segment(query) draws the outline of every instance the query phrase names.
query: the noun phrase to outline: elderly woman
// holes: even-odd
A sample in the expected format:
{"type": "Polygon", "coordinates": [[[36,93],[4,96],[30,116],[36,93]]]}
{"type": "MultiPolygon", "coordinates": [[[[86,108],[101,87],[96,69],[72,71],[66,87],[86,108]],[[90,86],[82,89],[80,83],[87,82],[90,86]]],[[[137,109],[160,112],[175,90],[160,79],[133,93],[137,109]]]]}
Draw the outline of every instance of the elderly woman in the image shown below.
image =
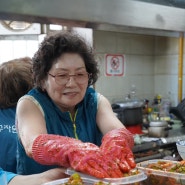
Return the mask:
{"type": "Polygon", "coordinates": [[[133,145],[133,138],[131,134],[117,118],[114,114],[108,99],[90,87],[97,81],[99,73],[92,49],[88,46],[82,38],[76,34],[68,32],[62,32],[47,36],[41,44],[39,49],[33,58],[33,75],[35,86],[28,94],[20,99],[17,106],[17,125],[19,137],[18,156],[18,173],[24,174],[39,173],[55,166],[71,167],[76,170],[82,172],[101,178],[108,177],[121,177],[124,172],[128,172],[130,169],[136,167],[131,149],[133,145]]]}

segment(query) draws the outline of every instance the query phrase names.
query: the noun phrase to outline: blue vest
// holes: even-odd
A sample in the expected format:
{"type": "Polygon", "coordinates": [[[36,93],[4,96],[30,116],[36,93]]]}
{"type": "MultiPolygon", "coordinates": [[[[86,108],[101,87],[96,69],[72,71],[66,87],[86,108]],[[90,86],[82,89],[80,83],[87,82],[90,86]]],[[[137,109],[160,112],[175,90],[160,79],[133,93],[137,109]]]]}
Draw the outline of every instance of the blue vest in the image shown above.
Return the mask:
{"type": "MultiPolygon", "coordinates": [[[[98,128],[96,123],[97,103],[97,94],[93,88],[88,88],[84,98],[82,102],[77,105],[77,113],[75,122],[76,126],[76,131],[78,138],[84,142],[90,142],[100,146],[102,135],[98,128]]],[[[36,89],[32,89],[28,94],[33,97],[38,101],[44,112],[47,130],[48,134],[53,134],[71,137],[75,138],[73,123],[70,117],[69,112],[62,112],[54,103],[46,93],[41,92],[36,89]]],[[[47,166],[39,164],[32,159],[27,156],[23,147],[20,142],[18,144],[17,173],[22,174],[28,174],[39,173],[45,171],[49,169],[54,168],[54,166],[47,166]]]]}
{"type": "Polygon", "coordinates": [[[16,173],[16,152],[17,144],[16,139],[17,141],[17,136],[15,124],[15,117],[16,107],[12,107],[14,108],[0,109],[0,165],[4,170],[16,173]]]}
{"type": "Polygon", "coordinates": [[[3,184],[3,182],[2,182],[4,179],[3,175],[4,176],[5,174],[5,179],[7,182],[8,183],[9,183],[11,179],[17,175],[18,174],[15,174],[11,172],[2,171],[4,170],[0,167],[0,184],[3,184]]]}

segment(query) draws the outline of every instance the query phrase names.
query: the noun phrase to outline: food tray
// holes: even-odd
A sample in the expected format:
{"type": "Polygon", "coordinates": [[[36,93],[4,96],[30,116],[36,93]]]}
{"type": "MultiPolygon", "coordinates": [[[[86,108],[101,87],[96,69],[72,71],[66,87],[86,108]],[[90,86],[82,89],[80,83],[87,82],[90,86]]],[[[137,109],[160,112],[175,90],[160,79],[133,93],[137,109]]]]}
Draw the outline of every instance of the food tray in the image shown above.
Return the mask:
{"type": "MultiPolygon", "coordinates": [[[[61,179],[57,180],[42,184],[43,185],[60,185],[68,182],[69,178],[63,178],[65,179],[61,179]]],[[[82,176],[82,179],[84,183],[84,185],[92,185],[97,182],[99,182],[99,180],[90,179],[84,178],[82,176]]],[[[108,185],[107,181],[106,183],[105,181],[104,183],[108,185]]],[[[113,183],[112,183],[111,185],[117,185],[113,183]]]]}
{"type": "Polygon", "coordinates": [[[137,164],[137,168],[140,170],[141,170],[147,175],[147,179],[141,183],[143,183],[143,185],[185,185],[185,174],[180,173],[172,172],[165,171],[152,169],[146,167],[150,164],[153,164],[158,162],[160,161],[167,162],[171,162],[176,164],[180,162],[174,161],[172,161],[159,159],[157,160],[150,160],[142,162],[137,164]]]}
{"type": "Polygon", "coordinates": [[[124,185],[128,184],[130,185],[134,183],[140,182],[146,179],[147,177],[145,173],[143,171],[139,170],[140,173],[139,174],[126,177],[120,178],[109,178],[99,179],[92,176],[88,175],[78,172],[75,171],[71,169],[67,169],[66,172],[66,174],[71,175],[75,173],[77,173],[83,178],[90,180],[92,182],[97,182],[101,181],[106,182],[109,184],[110,183],[112,185],[124,185]]]}

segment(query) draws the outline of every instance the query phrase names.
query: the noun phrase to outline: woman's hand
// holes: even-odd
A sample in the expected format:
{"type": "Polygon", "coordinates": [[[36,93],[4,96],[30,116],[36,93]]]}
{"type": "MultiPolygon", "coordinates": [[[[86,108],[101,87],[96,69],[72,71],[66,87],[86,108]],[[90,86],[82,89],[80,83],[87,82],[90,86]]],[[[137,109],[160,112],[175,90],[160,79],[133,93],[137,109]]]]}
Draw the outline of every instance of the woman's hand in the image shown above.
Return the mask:
{"type": "Polygon", "coordinates": [[[112,160],[118,164],[122,172],[128,172],[130,169],[135,168],[136,164],[134,160],[133,152],[132,152],[131,148],[132,148],[134,144],[134,140],[132,135],[129,131],[124,128],[120,128],[122,129],[115,129],[109,132],[104,136],[102,140],[102,144],[100,147],[101,151],[106,155],[112,158],[112,160]]]}
{"type": "Polygon", "coordinates": [[[85,143],[79,140],[73,138],[48,134],[42,134],[36,138],[33,145],[32,154],[33,158],[39,163],[46,165],[57,165],[62,166],[67,168],[70,167],[78,171],[100,178],[121,177],[122,173],[117,163],[110,158],[110,156],[104,154],[100,149],[100,148],[92,143],[85,143]]]}
{"type": "Polygon", "coordinates": [[[29,175],[18,175],[11,179],[11,181],[7,184],[10,185],[40,185],[50,181],[54,181],[55,180],[65,178],[69,176],[64,173],[65,169],[60,168],[56,168],[54,169],[53,169],[46,171],[42,173],[35,174],[29,175]]]}
{"type": "Polygon", "coordinates": [[[75,148],[68,152],[68,157],[71,165],[70,166],[77,171],[79,171],[90,175],[99,178],[116,178],[124,176],[120,169],[116,162],[112,161],[112,157],[111,159],[108,155],[104,155],[99,148],[98,146],[97,149],[89,148],[84,148],[78,147],[80,148],[75,148]]]}

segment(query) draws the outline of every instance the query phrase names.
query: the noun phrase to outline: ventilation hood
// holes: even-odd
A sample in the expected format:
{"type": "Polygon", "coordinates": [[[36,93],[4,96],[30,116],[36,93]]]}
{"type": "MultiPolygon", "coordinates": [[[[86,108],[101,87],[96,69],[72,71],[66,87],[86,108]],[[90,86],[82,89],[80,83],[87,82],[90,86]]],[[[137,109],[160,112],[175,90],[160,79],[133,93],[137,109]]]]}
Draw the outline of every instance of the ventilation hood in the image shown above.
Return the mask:
{"type": "Polygon", "coordinates": [[[44,24],[61,24],[66,26],[90,28],[98,30],[104,30],[122,32],[130,32],[144,34],[177,36],[181,33],[185,33],[185,4],[184,0],[158,0],[156,4],[156,0],[87,0],[0,0],[0,20],[10,20],[25,21],[44,24]]]}

